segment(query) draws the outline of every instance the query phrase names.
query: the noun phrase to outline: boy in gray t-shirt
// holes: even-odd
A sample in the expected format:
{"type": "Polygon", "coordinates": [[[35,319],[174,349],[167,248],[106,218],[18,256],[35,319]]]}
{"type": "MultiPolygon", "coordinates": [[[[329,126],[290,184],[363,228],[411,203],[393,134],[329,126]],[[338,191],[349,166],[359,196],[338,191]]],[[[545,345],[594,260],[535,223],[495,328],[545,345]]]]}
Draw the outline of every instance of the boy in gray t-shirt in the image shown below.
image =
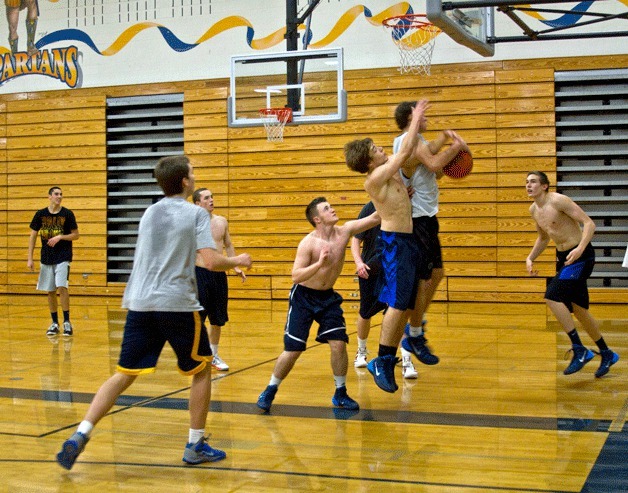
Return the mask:
{"type": "Polygon", "coordinates": [[[182,460],[189,464],[217,461],[226,458],[225,452],[210,447],[206,442],[205,429],[211,394],[211,353],[207,333],[202,327],[198,313],[202,308],[198,301],[194,267],[197,252],[201,255],[208,269],[219,271],[241,266],[247,268],[252,265],[248,253],[228,258],[216,252],[207,211],[186,201],[195,187],[193,170],[186,155],[161,158],[155,169],[155,176],[166,197],[146,210],[140,222],[133,268],[123,297],[123,307],[128,309],[120,355],[116,371],[99,389],[77,431],[65,442],[56,459],[63,468],[70,469],[85,446],[95,425],[111,408],[119,395],[131,385],[138,375],[153,372],[165,343],[169,343],[177,356],[179,371],[183,374],[192,376],[189,401],[190,423],[189,435],[182,460]]]}

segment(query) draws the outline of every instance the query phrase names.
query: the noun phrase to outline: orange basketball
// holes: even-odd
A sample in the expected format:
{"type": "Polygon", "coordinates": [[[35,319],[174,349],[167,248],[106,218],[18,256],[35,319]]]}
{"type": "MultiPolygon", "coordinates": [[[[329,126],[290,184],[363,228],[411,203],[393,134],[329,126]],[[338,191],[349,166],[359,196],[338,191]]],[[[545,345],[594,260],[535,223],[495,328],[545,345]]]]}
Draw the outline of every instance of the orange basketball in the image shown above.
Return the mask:
{"type": "Polygon", "coordinates": [[[465,150],[461,150],[443,169],[444,174],[452,178],[462,178],[467,176],[472,171],[473,165],[473,159],[471,153],[465,150]]]}

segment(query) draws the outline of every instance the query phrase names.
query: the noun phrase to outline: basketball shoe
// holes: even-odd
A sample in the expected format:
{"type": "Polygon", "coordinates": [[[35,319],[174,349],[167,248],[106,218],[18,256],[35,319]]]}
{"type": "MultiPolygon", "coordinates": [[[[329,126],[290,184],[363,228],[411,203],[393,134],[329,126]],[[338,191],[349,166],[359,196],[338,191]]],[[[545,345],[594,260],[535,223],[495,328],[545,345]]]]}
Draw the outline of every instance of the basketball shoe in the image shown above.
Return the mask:
{"type": "Polygon", "coordinates": [[[229,366],[217,355],[215,355],[212,360],[212,366],[216,369],[220,371],[227,371],[229,370],[229,366]]]}
{"type": "Polygon", "coordinates": [[[257,402],[258,407],[265,411],[269,411],[278,389],[278,385],[268,385],[264,391],[260,395],[257,402]]]}
{"type": "Polygon", "coordinates": [[[601,363],[598,369],[595,374],[595,377],[599,378],[607,374],[611,366],[615,364],[619,359],[619,355],[608,348],[607,350],[603,350],[599,353],[602,359],[601,363]]]}
{"type": "Polygon", "coordinates": [[[415,368],[409,356],[402,358],[402,372],[403,378],[408,379],[418,379],[418,373],[415,368]]]}
{"type": "Polygon", "coordinates": [[[572,374],[577,372],[581,370],[584,366],[587,363],[593,359],[594,355],[592,351],[585,347],[581,345],[574,344],[572,348],[567,351],[568,354],[571,350],[573,353],[573,357],[568,367],[562,372],[566,375],[572,374]]]}
{"type": "Polygon", "coordinates": [[[355,358],[354,363],[354,367],[357,368],[363,368],[367,367],[367,353],[368,355],[366,348],[362,349],[358,348],[355,358]]]}
{"type": "Polygon", "coordinates": [[[68,337],[73,335],[73,329],[72,324],[68,321],[64,321],[63,324],[63,335],[68,337]]]}
{"type": "Polygon", "coordinates": [[[70,470],[81,452],[83,451],[86,444],[89,440],[87,436],[79,432],[75,432],[70,438],[63,443],[61,451],[57,455],[56,457],[59,464],[66,469],[70,470]]]}
{"type": "Polygon", "coordinates": [[[205,462],[215,462],[226,458],[226,454],[224,451],[213,448],[206,443],[208,437],[202,437],[197,443],[188,443],[185,448],[183,458],[183,462],[194,465],[195,464],[199,464],[205,462]]]}
{"type": "Polygon", "coordinates": [[[334,396],[332,398],[332,402],[334,406],[342,408],[349,410],[359,410],[359,404],[354,400],[348,396],[347,391],[345,385],[336,389],[334,396]]]}
{"type": "Polygon", "coordinates": [[[430,348],[427,345],[427,340],[423,334],[415,337],[410,335],[409,324],[406,324],[405,331],[406,337],[402,341],[402,347],[408,351],[413,353],[421,363],[428,365],[434,365],[439,363],[439,358],[431,352],[430,348]]]}
{"type": "Polygon", "coordinates": [[[379,388],[389,393],[393,393],[398,389],[398,385],[396,383],[394,375],[394,369],[398,359],[395,355],[387,355],[375,358],[370,361],[367,366],[368,371],[373,375],[375,382],[379,388]]]}

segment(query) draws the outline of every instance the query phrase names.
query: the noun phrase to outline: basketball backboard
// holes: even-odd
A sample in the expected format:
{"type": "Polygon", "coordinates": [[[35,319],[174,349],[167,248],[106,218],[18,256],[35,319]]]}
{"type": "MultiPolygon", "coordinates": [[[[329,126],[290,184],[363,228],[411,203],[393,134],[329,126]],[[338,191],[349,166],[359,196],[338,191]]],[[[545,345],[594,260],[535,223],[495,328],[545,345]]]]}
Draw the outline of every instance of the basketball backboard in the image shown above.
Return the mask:
{"type": "Polygon", "coordinates": [[[292,124],[327,123],[345,122],[347,118],[347,106],[346,93],[343,86],[343,48],[313,50],[297,50],[284,52],[242,55],[236,55],[231,58],[230,91],[228,99],[228,126],[233,127],[263,126],[263,120],[259,114],[260,109],[289,107],[293,109],[292,124]]]}
{"type": "Polygon", "coordinates": [[[515,0],[426,0],[427,18],[457,42],[470,48],[484,56],[493,56],[495,44],[507,42],[552,41],[597,38],[628,37],[627,23],[628,11],[619,2],[584,1],[576,4],[562,0],[529,0],[523,4],[515,0]],[[495,17],[498,13],[506,22],[499,21],[499,35],[495,29],[495,17]]]}
{"type": "Polygon", "coordinates": [[[428,20],[439,28],[457,42],[472,49],[481,55],[489,57],[494,55],[494,45],[487,42],[494,36],[494,8],[475,4],[482,4],[486,5],[486,1],[478,1],[470,0],[458,2],[444,2],[440,0],[426,0],[426,11],[428,20]]]}

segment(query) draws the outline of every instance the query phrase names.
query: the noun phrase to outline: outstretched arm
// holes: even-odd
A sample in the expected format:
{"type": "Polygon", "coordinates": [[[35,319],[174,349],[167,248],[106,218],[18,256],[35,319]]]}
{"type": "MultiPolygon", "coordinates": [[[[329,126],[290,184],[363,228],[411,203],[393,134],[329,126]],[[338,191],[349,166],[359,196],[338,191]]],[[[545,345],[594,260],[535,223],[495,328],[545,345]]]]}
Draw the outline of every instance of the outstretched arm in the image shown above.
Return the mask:
{"type": "Polygon", "coordinates": [[[341,228],[347,231],[349,236],[353,236],[369,229],[373,228],[381,223],[381,219],[378,213],[374,211],[374,213],[368,216],[361,219],[353,220],[346,222],[341,228]]]}
{"type": "Polygon", "coordinates": [[[250,268],[252,264],[251,257],[246,253],[235,256],[226,257],[212,248],[204,248],[197,250],[203,260],[203,262],[208,270],[217,271],[226,271],[239,266],[247,268],[250,268]]]}
{"type": "Polygon", "coordinates": [[[389,158],[387,162],[377,168],[372,172],[367,180],[366,187],[369,194],[375,190],[381,190],[385,183],[395,175],[404,165],[413,153],[419,140],[418,135],[419,126],[424,113],[429,107],[427,100],[422,100],[417,102],[413,110],[411,120],[406,137],[404,139],[398,152],[389,158]]]}
{"type": "Polygon", "coordinates": [[[426,144],[419,144],[414,152],[413,157],[431,171],[438,174],[456,155],[461,150],[465,150],[470,151],[465,141],[455,132],[449,130],[442,133],[445,138],[441,140],[440,138],[433,142],[426,144]],[[447,140],[451,138],[452,142],[448,149],[440,150],[447,140]],[[438,144],[438,150],[434,151],[438,144]]]}

